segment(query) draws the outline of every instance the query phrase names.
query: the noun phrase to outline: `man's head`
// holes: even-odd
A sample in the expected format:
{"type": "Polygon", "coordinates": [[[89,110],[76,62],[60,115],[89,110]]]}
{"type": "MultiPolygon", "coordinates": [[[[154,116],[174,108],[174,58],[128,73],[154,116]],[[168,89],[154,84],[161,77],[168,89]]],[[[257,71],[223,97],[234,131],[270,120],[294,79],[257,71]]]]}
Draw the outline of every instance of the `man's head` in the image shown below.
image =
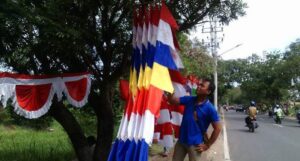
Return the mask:
{"type": "Polygon", "coordinates": [[[207,96],[211,95],[214,91],[215,90],[215,86],[213,82],[209,79],[200,79],[202,80],[198,82],[200,83],[198,84],[196,92],[197,96],[207,96]]]}

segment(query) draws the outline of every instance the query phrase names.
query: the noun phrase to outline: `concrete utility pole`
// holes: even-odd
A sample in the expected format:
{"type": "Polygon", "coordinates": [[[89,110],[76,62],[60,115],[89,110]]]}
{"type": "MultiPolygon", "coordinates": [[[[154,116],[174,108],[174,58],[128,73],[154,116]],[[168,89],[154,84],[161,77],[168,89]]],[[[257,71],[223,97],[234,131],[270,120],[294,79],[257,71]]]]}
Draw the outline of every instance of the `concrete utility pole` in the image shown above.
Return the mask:
{"type": "Polygon", "coordinates": [[[217,64],[218,59],[217,50],[219,47],[220,42],[224,40],[223,39],[224,34],[223,33],[222,37],[218,37],[218,35],[216,35],[220,32],[223,32],[223,27],[219,22],[217,18],[213,17],[211,17],[209,23],[210,27],[208,28],[204,28],[202,29],[202,33],[209,33],[210,35],[210,41],[207,43],[210,48],[212,56],[213,56],[214,64],[213,68],[214,72],[214,83],[216,88],[214,92],[214,104],[217,110],[218,110],[218,81],[217,64]]]}

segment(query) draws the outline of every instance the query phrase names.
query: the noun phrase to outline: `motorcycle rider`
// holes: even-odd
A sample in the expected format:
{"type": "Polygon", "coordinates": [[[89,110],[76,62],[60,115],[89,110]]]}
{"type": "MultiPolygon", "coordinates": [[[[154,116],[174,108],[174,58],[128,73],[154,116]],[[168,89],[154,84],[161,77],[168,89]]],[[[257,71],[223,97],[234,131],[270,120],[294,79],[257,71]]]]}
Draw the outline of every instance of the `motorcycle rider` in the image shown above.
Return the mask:
{"type": "Polygon", "coordinates": [[[245,118],[246,126],[250,124],[252,120],[256,120],[257,109],[255,105],[255,103],[256,102],[252,101],[250,102],[250,106],[248,110],[248,116],[245,118]]]}
{"type": "Polygon", "coordinates": [[[275,122],[281,124],[281,119],[283,118],[284,114],[282,109],[280,108],[278,104],[277,103],[274,110],[275,118],[275,122]]]}

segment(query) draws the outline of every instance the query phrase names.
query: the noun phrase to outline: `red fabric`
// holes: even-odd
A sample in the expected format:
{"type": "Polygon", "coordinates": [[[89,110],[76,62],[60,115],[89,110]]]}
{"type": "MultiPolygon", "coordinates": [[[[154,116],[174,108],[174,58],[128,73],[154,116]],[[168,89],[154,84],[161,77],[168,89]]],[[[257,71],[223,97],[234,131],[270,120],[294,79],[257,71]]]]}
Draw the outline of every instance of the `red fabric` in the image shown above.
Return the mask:
{"type": "Polygon", "coordinates": [[[125,113],[126,113],[128,117],[128,121],[130,119],[133,109],[134,99],[133,101],[132,96],[130,93],[128,101],[126,103],[125,113]]]}
{"type": "Polygon", "coordinates": [[[78,101],[82,101],[84,98],[86,94],[87,86],[87,78],[82,78],[82,79],[75,81],[66,82],[65,84],[67,88],[69,94],[74,100],[78,101]]]}
{"type": "Polygon", "coordinates": [[[143,109],[144,105],[145,93],[145,89],[143,88],[141,88],[138,93],[136,101],[136,112],[140,115],[142,115],[144,113],[145,109],[144,107],[143,109]]]}
{"type": "Polygon", "coordinates": [[[151,20],[150,21],[153,25],[158,26],[159,22],[159,14],[160,14],[158,6],[156,4],[156,6],[151,8],[152,11],[150,12],[151,14],[151,20]]]}
{"type": "Polygon", "coordinates": [[[172,32],[174,45],[177,50],[181,50],[179,43],[176,36],[176,30],[172,29],[172,32]]]}
{"type": "Polygon", "coordinates": [[[176,21],[169,10],[164,2],[162,2],[161,12],[160,14],[160,18],[166,22],[173,28],[177,30],[179,29],[179,26],[178,26],[176,21]]]}
{"type": "Polygon", "coordinates": [[[138,26],[142,27],[144,22],[143,11],[143,7],[140,7],[139,11],[138,20],[138,26]]]}
{"type": "Polygon", "coordinates": [[[149,16],[150,12],[151,11],[148,11],[147,7],[144,7],[145,21],[143,22],[145,22],[147,27],[149,26],[150,18],[150,14],[149,16]]]}
{"type": "Polygon", "coordinates": [[[198,85],[199,83],[199,79],[194,75],[188,75],[187,78],[189,81],[198,85]]]}
{"type": "Polygon", "coordinates": [[[153,131],[158,132],[160,133],[160,139],[164,139],[162,138],[166,135],[173,135],[173,128],[171,123],[170,122],[166,122],[168,123],[160,124],[155,125],[155,130],[153,131]]]}
{"type": "Polygon", "coordinates": [[[138,14],[136,10],[135,9],[133,15],[134,13],[134,26],[137,27],[138,25],[138,14]]]}
{"type": "Polygon", "coordinates": [[[36,111],[43,107],[46,102],[47,102],[49,95],[51,87],[51,84],[44,84],[42,85],[16,85],[16,95],[19,106],[25,110],[30,111],[36,111]]]}
{"type": "Polygon", "coordinates": [[[125,101],[127,101],[129,98],[129,82],[126,80],[120,80],[119,83],[120,83],[119,86],[121,98],[125,101]]]}
{"type": "Polygon", "coordinates": [[[22,79],[43,79],[59,77],[66,77],[79,76],[89,74],[89,72],[75,73],[58,74],[48,75],[30,75],[22,74],[12,73],[4,72],[0,72],[0,78],[9,77],[9,78],[22,79]]]}
{"type": "Polygon", "coordinates": [[[172,124],[174,132],[175,138],[179,138],[180,128],[181,127],[173,124],[172,124]]]}
{"type": "Polygon", "coordinates": [[[177,112],[183,114],[184,112],[185,106],[183,105],[179,105],[177,106],[173,105],[171,110],[175,112],[177,112]]]}
{"type": "Polygon", "coordinates": [[[178,70],[173,70],[169,69],[169,71],[172,82],[174,82],[182,84],[186,84],[186,80],[181,74],[178,70]]]}
{"type": "Polygon", "coordinates": [[[173,135],[173,130],[171,122],[166,122],[168,123],[165,123],[161,125],[162,127],[160,137],[161,140],[165,135],[173,135]]]}
{"type": "Polygon", "coordinates": [[[159,111],[161,106],[161,102],[163,94],[163,91],[162,90],[155,87],[151,85],[149,89],[147,101],[147,103],[146,107],[150,109],[149,110],[156,116],[154,117],[159,117],[159,111]]]}
{"type": "Polygon", "coordinates": [[[164,96],[163,95],[161,103],[161,107],[160,110],[165,109],[169,109],[171,106],[168,102],[167,98],[168,97],[164,96]]]}

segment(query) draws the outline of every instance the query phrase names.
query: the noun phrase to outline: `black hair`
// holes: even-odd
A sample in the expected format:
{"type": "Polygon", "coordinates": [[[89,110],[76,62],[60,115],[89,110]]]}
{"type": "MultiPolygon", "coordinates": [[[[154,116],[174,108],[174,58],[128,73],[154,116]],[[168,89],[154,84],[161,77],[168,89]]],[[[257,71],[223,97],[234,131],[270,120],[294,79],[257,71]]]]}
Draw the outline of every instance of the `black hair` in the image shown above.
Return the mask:
{"type": "Polygon", "coordinates": [[[213,94],[215,90],[215,84],[214,83],[211,79],[205,78],[204,77],[203,82],[209,82],[209,87],[208,88],[210,92],[210,95],[214,95],[213,94]]]}

